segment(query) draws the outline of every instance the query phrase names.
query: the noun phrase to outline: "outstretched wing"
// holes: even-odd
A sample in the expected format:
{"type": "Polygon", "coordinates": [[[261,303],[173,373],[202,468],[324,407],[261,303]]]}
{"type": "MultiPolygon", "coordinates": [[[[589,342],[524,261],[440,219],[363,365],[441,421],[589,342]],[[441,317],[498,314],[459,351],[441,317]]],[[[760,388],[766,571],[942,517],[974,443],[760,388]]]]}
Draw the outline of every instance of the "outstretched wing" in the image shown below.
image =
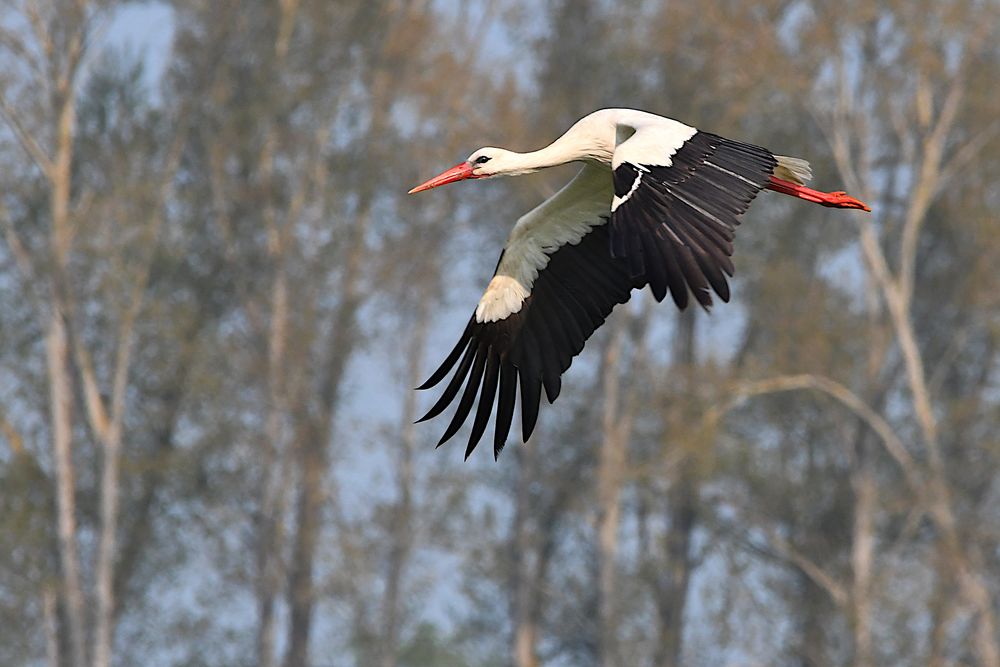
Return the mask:
{"type": "Polygon", "coordinates": [[[456,346],[437,370],[419,389],[434,387],[452,373],[451,378],[436,403],[420,421],[436,417],[458,398],[457,409],[438,445],[450,440],[466,421],[478,399],[466,454],[467,458],[482,438],[495,403],[494,455],[499,456],[511,428],[518,392],[520,396],[522,438],[527,440],[535,427],[543,389],[550,404],[559,396],[562,376],[593,332],[603,323],[615,305],[628,301],[632,289],[643,284],[630,276],[626,261],[610,257],[608,218],[612,190],[610,173],[598,167],[586,166],[565,188],[519,221],[509,237],[495,274],[456,346]]]}
{"type": "Polygon", "coordinates": [[[726,276],[732,277],[734,268],[731,260],[735,228],[757,193],[766,186],[777,164],[776,158],[767,149],[726,139],[665,118],[658,118],[653,122],[636,129],[635,133],[616,148],[613,161],[614,195],[610,227],[612,255],[627,262],[631,276],[644,277],[658,302],[669,292],[677,306],[683,309],[687,306],[689,290],[704,308],[712,305],[711,289],[724,301],[728,301],[730,294],[726,276]]]}

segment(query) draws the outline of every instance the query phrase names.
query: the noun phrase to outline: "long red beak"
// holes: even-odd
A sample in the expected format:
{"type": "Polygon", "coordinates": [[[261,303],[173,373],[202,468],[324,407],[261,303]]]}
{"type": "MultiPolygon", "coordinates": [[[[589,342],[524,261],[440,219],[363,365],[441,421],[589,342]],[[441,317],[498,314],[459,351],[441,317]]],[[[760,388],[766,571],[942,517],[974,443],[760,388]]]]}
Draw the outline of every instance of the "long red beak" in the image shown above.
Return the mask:
{"type": "Polygon", "coordinates": [[[412,194],[420,192],[451,183],[471,178],[474,178],[472,165],[464,161],[460,163],[418,186],[410,190],[407,194],[412,194]]]}

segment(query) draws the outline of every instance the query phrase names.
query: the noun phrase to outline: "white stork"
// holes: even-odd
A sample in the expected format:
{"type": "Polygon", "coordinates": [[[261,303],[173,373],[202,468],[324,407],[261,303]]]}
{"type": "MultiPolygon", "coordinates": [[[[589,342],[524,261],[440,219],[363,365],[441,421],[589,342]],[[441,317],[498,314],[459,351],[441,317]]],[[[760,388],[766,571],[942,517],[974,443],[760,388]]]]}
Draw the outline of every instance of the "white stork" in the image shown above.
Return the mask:
{"type": "Polygon", "coordinates": [[[455,348],[419,390],[435,386],[458,366],[441,396],[420,422],[437,416],[463,391],[456,411],[438,446],[452,437],[465,421],[480,394],[466,453],[466,459],[482,437],[496,401],[494,456],[499,456],[511,428],[518,385],[520,389],[522,438],[527,441],[536,423],[543,388],[550,404],[559,396],[562,374],[616,305],[628,301],[632,290],[648,285],[658,302],[669,293],[679,309],[687,306],[690,294],[706,310],[712,303],[711,290],[726,302],[730,296],[726,276],[733,276],[733,237],[741,216],[763,188],[825,206],[870,210],[864,203],[841,192],[825,193],[803,186],[812,175],[806,160],[775,155],[765,148],[730,140],[655,114],[629,109],[604,109],[585,116],[549,146],[526,154],[493,147],[480,148],[464,161],[411,190],[411,194],[461,180],[520,175],[575,161],[584,165],[566,186],[516,222],[501,254],[496,270],[455,348]]]}

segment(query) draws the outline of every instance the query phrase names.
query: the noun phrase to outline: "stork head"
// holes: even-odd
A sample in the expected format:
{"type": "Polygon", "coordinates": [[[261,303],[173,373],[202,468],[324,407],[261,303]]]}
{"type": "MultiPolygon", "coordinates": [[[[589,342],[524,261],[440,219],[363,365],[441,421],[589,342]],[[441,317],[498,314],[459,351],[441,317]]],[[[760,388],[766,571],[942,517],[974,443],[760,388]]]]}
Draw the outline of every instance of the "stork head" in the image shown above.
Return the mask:
{"type": "Polygon", "coordinates": [[[479,148],[464,161],[410,190],[408,194],[412,194],[462,180],[486,178],[504,175],[514,175],[525,172],[519,168],[514,158],[520,154],[499,148],[489,147],[479,148]]]}

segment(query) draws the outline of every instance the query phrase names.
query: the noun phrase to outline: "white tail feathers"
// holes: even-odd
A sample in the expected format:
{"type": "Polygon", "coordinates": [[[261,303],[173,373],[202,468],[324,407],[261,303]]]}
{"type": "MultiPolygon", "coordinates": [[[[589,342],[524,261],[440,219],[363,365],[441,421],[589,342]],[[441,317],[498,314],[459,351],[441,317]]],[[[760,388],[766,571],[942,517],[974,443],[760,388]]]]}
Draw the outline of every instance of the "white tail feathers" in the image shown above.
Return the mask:
{"type": "Polygon", "coordinates": [[[803,185],[812,178],[811,168],[808,161],[798,158],[774,155],[777,161],[777,165],[774,170],[774,176],[780,179],[790,181],[799,185],[803,185]]]}

